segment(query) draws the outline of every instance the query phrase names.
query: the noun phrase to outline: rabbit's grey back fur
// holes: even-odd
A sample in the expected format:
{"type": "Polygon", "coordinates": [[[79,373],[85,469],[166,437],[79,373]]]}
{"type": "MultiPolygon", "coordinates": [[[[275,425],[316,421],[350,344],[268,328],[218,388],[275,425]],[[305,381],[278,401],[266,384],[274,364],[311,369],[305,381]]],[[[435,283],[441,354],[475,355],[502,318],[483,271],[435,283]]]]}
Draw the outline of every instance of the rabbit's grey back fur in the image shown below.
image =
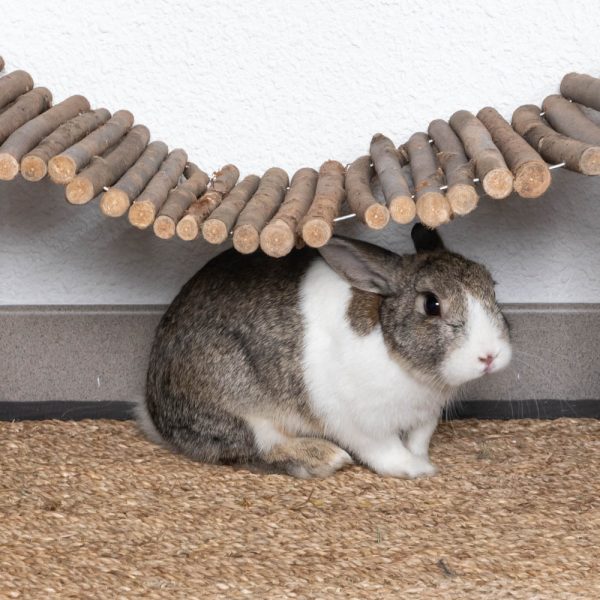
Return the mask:
{"type": "Polygon", "coordinates": [[[165,441],[192,457],[207,462],[261,464],[261,459],[255,448],[252,431],[238,414],[275,414],[290,411],[291,406],[310,423],[312,419],[301,371],[299,367],[302,351],[302,319],[298,303],[298,289],[303,275],[318,253],[305,248],[277,261],[260,254],[244,256],[231,249],[210,262],[185,285],[160,322],[151,354],[147,384],[147,409],[152,421],[165,441]]]}

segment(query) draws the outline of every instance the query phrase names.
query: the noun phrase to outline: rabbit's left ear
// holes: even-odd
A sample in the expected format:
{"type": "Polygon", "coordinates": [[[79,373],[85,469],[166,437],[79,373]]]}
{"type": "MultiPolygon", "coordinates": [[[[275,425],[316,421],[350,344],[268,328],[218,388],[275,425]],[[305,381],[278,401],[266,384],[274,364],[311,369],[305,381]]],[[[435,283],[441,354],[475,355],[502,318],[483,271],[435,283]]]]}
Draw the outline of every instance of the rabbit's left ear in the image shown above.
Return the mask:
{"type": "Polygon", "coordinates": [[[402,260],[398,255],[368,243],[335,236],[327,244],[319,249],[321,256],[334,271],[344,278],[353,286],[361,290],[375,293],[386,296],[396,293],[396,276],[402,260]]]}
{"type": "Polygon", "coordinates": [[[442,240],[436,230],[427,228],[420,223],[416,223],[412,228],[411,235],[415,249],[417,253],[438,251],[442,251],[446,249],[442,240]]]}

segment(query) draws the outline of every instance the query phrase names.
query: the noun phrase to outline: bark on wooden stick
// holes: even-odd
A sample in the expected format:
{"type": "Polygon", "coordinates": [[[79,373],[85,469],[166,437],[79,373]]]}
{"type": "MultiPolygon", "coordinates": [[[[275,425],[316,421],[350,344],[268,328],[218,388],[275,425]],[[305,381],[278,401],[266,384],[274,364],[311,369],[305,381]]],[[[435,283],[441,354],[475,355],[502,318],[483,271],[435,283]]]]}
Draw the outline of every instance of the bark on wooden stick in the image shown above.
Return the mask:
{"type": "Polygon", "coordinates": [[[514,176],[514,189],[521,197],[530,198],[536,198],[542,195],[548,188],[551,182],[551,174],[547,164],[544,160],[511,126],[493,107],[487,107],[479,111],[477,116],[489,131],[493,141],[501,152],[507,164],[514,176]]]}
{"type": "Polygon", "coordinates": [[[153,225],[154,232],[160,239],[170,239],[175,235],[177,224],[188,208],[205,190],[209,181],[209,176],[193,163],[188,163],[185,169],[186,180],[170,192],[153,225]]]}
{"type": "Polygon", "coordinates": [[[556,164],[564,162],[569,169],[589,175],[600,175],[600,147],[590,145],[560,134],[550,127],[541,117],[539,107],[532,105],[525,105],[520,107],[513,113],[512,122],[513,127],[533,148],[537,150],[546,161],[556,164]]]}
{"type": "Polygon", "coordinates": [[[26,123],[10,135],[6,141],[0,146],[0,180],[11,180],[18,174],[20,161],[24,154],[34,148],[38,143],[62,124],[90,108],[89,103],[83,96],[77,95],[71,97],[56,105],[26,123]]]}
{"type": "Polygon", "coordinates": [[[289,181],[287,173],[282,169],[273,166],[265,172],[255,193],[239,215],[233,231],[233,246],[240,252],[246,254],[252,253],[258,249],[260,240],[260,233],[270,219],[277,211],[284,197],[289,181]]]}
{"type": "Polygon", "coordinates": [[[7,138],[20,127],[50,107],[52,100],[52,95],[50,91],[45,88],[35,88],[21,96],[5,111],[0,116],[0,144],[4,143],[7,138]]]}
{"type": "Polygon", "coordinates": [[[20,96],[33,89],[33,80],[27,72],[20,70],[16,70],[0,78],[0,109],[11,103],[20,96]]]}
{"type": "Polygon", "coordinates": [[[214,174],[211,186],[212,189],[223,194],[227,194],[232,190],[239,178],[239,171],[235,165],[228,164],[214,174]]]}
{"type": "Polygon", "coordinates": [[[61,125],[40,142],[34,149],[30,151],[22,158],[20,168],[22,176],[29,181],[38,181],[44,178],[47,173],[47,165],[50,159],[82,139],[91,132],[108,121],[111,115],[108,110],[103,108],[81,114],[61,125]]]}
{"type": "Polygon", "coordinates": [[[105,216],[114,217],[120,217],[127,212],[134,198],[138,196],[158,170],[168,153],[168,147],[164,142],[154,141],[148,145],[138,160],[119,180],[102,195],[100,202],[100,209],[105,216]]]}
{"type": "Polygon", "coordinates": [[[430,144],[428,134],[419,132],[412,135],[405,146],[410,159],[410,167],[415,189],[417,215],[424,225],[433,228],[449,221],[452,215],[450,204],[440,188],[443,182],[443,175],[441,169],[437,163],[434,152],[430,144]]]}
{"type": "Polygon", "coordinates": [[[293,249],[298,237],[298,225],[308,210],[313,200],[316,188],[318,174],[313,168],[301,168],[294,175],[283,202],[275,215],[262,231],[260,235],[260,247],[268,256],[279,257],[286,255],[293,249]]]}
{"type": "Polygon", "coordinates": [[[550,95],[543,102],[542,109],[545,113],[545,118],[556,131],[564,135],[595,146],[600,146],[600,127],[588,118],[576,103],[571,102],[560,95],[550,95]]]}
{"type": "Polygon", "coordinates": [[[454,214],[465,215],[474,210],[477,205],[479,197],[473,181],[474,177],[474,165],[465,154],[463,146],[460,140],[446,121],[438,119],[430,123],[428,130],[429,135],[434,143],[437,154],[437,158],[444,172],[447,185],[446,196],[454,214]]]}
{"type": "Polygon", "coordinates": [[[60,154],[50,159],[48,166],[48,173],[53,182],[66,185],[74,178],[78,171],[87,165],[94,156],[99,156],[119,141],[133,125],[134,117],[129,111],[121,110],[115,113],[110,120],[83,139],[60,154]]]}
{"type": "Polygon", "coordinates": [[[383,205],[376,200],[371,191],[370,183],[373,173],[370,155],[366,155],[355,160],[349,167],[346,175],[345,184],[348,204],[350,208],[362,222],[366,224],[373,229],[381,229],[387,225],[390,217],[389,210],[383,205]]]}
{"type": "Polygon", "coordinates": [[[588,107],[600,110],[600,79],[589,75],[574,73],[569,73],[563,77],[560,87],[560,91],[563,96],[588,107]]]}
{"type": "Polygon", "coordinates": [[[409,186],[402,172],[402,164],[398,153],[392,141],[382,134],[377,134],[371,139],[370,152],[391,217],[394,221],[404,224],[410,223],[414,219],[416,212],[415,204],[411,196],[409,186]]]}
{"type": "Polygon", "coordinates": [[[486,193],[492,198],[499,199],[507,197],[513,189],[513,176],[502,155],[494,143],[490,134],[482,123],[471,113],[465,110],[460,110],[453,114],[449,121],[451,126],[463,142],[467,154],[474,162],[476,173],[486,193]]]}
{"type": "Polygon", "coordinates": [[[191,204],[184,215],[177,224],[176,229],[177,236],[181,239],[187,241],[192,241],[196,239],[200,236],[202,225],[208,217],[219,205],[224,197],[222,193],[210,188],[199,198],[191,204]]]}
{"type": "Polygon", "coordinates": [[[248,175],[240,182],[235,187],[223,200],[219,206],[212,212],[210,216],[202,225],[202,234],[205,240],[213,244],[219,244],[225,241],[233,227],[238,216],[244,207],[256,191],[260,182],[260,177],[253,175],[248,175]]]}
{"type": "Polygon", "coordinates": [[[0,70],[1,72],[4,68],[5,64],[4,60],[2,56],[0,56],[0,70]]]}
{"type": "Polygon", "coordinates": [[[150,136],[148,128],[142,125],[137,125],[132,128],[118,145],[109,153],[105,156],[95,156],[89,165],[66,186],[66,199],[73,204],[83,204],[88,202],[98,195],[104,188],[113,184],[137,161],[148,143],[150,136]]]}
{"type": "Polygon", "coordinates": [[[323,163],[320,169],[314,199],[306,215],[301,224],[302,238],[306,244],[312,247],[320,247],[326,244],[333,234],[334,220],[338,215],[345,196],[344,182],[345,178],[345,170],[342,164],[336,161],[330,160],[323,163]]]}
{"type": "Polygon", "coordinates": [[[180,148],[172,151],[161,165],[158,172],[152,178],[140,195],[133,201],[128,213],[128,220],[134,226],[140,229],[145,229],[153,224],[157,213],[166,201],[169,193],[177,184],[184,171],[188,157],[186,152],[180,148]]]}
{"type": "Polygon", "coordinates": [[[185,214],[177,224],[176,230],[177,236],[184,240],[189,241],[197,239],[201,232],[202,225],[207,218],[220,204],[225,194],[229,193],[235,185],[239,177],[239,170],[233,165],[229,164],[224,166],[221,170],[215,173],[213,179],[209,185],[209,189],[199,198],[190,205],[185,214]]]}

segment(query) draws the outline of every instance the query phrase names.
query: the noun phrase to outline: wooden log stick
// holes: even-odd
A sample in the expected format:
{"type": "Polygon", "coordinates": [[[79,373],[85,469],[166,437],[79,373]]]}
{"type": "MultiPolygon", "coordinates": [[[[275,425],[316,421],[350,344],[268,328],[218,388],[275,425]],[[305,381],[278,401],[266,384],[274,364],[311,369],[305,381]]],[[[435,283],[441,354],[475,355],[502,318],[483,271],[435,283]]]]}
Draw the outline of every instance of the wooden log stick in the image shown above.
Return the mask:
{"type": "Polygon", "coordinates": [[[279,257],[286,255],[293,249],[298,237],[298,225],[308,210],[314,198],[318,177],[318,173],[313,168],[301,168],[294,175],[283,202],[277,212],[260,233],[260,247],[268,256],[279,257]]]}
{"type": "Polygon", "coordinates": [[[0,71],[4,70],[5,62],[2,56],[0,56],[0,71]]]}
{"type": "Polygon", "coordinates": [[[438,119],[431,122],[428,129],[428,133],[434,143],[437,154],[437,158],[444,172],[447,185],[446,196],[454,214],[465,215],[476,208],[479,198],[474,182],[474,165],[465,154],[461,141],[446,121],[438,119]]]}
{"type": "Polygon", "coordinates": [[[63,152],[51,158],[48,164],[48,174],[54,183],[67,185],[77,173],[91,161],[94,156],[99,156],[118,142],[133,125],[134,117],[129,111],[121,110],[115,113],[109,121],[63,152]]]}
{"type": "Polygon", "coordinates": [[[144,190],[132,204],[128,212],[128,220],[134,226],[140,229],[145,229],[153,224],[157,213],[166,201],[170,191],[177,186],[179,180],[184,171],[187,161],[187,153],[180,148],[172,151],[161,165],[157,173],[152,178],[144,190]]]}
{"type": "Polygon", "coordinates": [[[600,175],[600,147],[590,145],[560,134],[553,129],[541,118],[539,106],[531,105],[524,105],[515,110],[512,119],[512,126],[533,148],[537,150],[546,161],[556,164],[564,162],[569,169],[588,175],[600,175]]]}
{"type": "Polygon", "coordinates": [[[203,223],[214,210],[218,207],[222,200],[224,195],[230,192],[239,178],[239,170],[233,165],[229,164],[224,166],[221,170],[215,173],[207,191],[190,205],[184,215],[177,224],[176,228],[176,232],[179,238],[186,241],[192,241],[199,237],[203,223]]]}
{"type": "Polygon", "coordinates": [[[563,96],[588,107],[600,110],[600,79],[588,75],[575,73],[569,73],[563,77],[560,87],[560,91],[563,96]]]}
{"type": "Polygon", "coordinates": [[[414,219],[416,212],[415,204],[411,196],[408,184],[403,175],[400,157],[392,141],[382,134],[377,134],[371,139],[370,152],[391,217],[396,222],[404,224],[410,223],[414,219]]]}
{"type": "Polygon", "coordinates": [[[306,215],[301,223],[302,238],[306,244],[312,247],[320,247],[326,244],[333,235],[334,220],[338,215],[345,196],[345,170],[342,164],[332,159],[322,164],[320,168],[314,199],[306,215]]]}
{"type": "Polygon", "coordinates": [[[65,191],[67,200],[73,204],[85,204],[98,195],[104,188],[113,184],[137,161],[148,143],[150,136],[148,128],[142,125],[135,125],[114,149],[104,156],[95,156],[87,167],[68,184],[65,191]]]}
{"type": "Polygon", "coordinates": [[[370,155],[366,155],[355,160],[349,167],[346,175],[345,184],[348,204],[350,208],[362,222],[366,224],[373,229],[381,229],[388,224],[390,216],[389,211],[386,206],[381,204],[376,200],[371,191],[370,183],[373,173],[370,155]]]}
{"type": "Polygon", "coordinates": [[[282,169],[273,166],[265,172],[261,179],[256,191],[238,216],[233,232],[233,245],[240,253],[247,254],[257,251],[260,241],[260,233],[267,223],[277,211],[284,197],[289,181],[287,173],[282,169]]]}
{"type": "Polygon", "coordinates": [[[542,109],[545,113],[544,117],[552,127],[556,131],[564,135],[595,146],[600,146],[600,127],[588,118],[576,103],[571,102],[560,95],[549,95],[543,102],[542,109]]]}
{"type": "Polygon", "coordinates": [[[219,206],[212,212],[210,216],[202,225],[202,234],[205,240],[213,244],[219,244],[225,241],[233,227],[238,216],[244,207],[256,191],[260,182],[260,177],[253,175],[248,175],[240,182],[235,187],[223,200],[219,206]]]}
{"type": "Polygon", "coordinates": [[[35,88],[19,97],[9,108],[0,115],[0,145],[14,132],[23,125],[44,111],[51,106],[52,98],[51,92],[45,88],[35,88]]]}
{"type": "Polygon", "coordinates": [[[226,194],[232,190],[239,178],[239,171],[235,165],[227,164],[213,175],[213,180],[211,186],[214,191],[226,194]]]}
{"type": "Polygon", "coordinates": [[[186,180],[170,192],[156,219],[153,224],[153,229],[156,236],[162,239],[170,239],[175,235],[177,224],[187,209],[205,190],[209,181],[209,176],[193,163],[187,163],[185,171],[186,180]]]}
{"type": "Polygon", "coordinates": [[[11,103],[20,96],[33,89],[33,79],[26,71],[18,70],[10,73],[0,78],[0,109],[11,103]]]}
{"type": "Polygon", "coordinates": [[[111,115],[108,110],[102,108],[94,111],[84,113],[62,124],[45,138],[32,150],[27,153],[21,160],[20,168],[23,178],[29,181],[39,181],[47,175],[47,166],[50,159],[82,139],[94,130],[108,121],[111,115]]]}
{"type": "Polygon", "coordinates": [[[409,155],[412,178],[414,182],[417,214],[422,223],[429,227],[434,228],[449,221],[452,215],[450,204],[440,188],[443,182],[443,176],[442,171],[437,162],[427,134],[422,132],[417,132],[410,137],[405,147],[409,155]]]}
{"type": "Polygon", "coordinates": [[[139,195],[158,170],[168,153],[168,147],[164,142],[154,141],[147,146],[138,160],[119,180],[102,195],[100,202],[100,209],[105,216],[112,217],[120,217],[128,211],[132,201],[139,195]]]}
{"type": "Polygon", "coordinates": [[[514,176],[514,189],[522,198],[536,198],[545,193],[551,182],[551,174],[547,164],[544,160],[510,125],[493,107],[487,107],[480,110],[477,116],[489,132],[495,144],[501,152],[507,164],[514,176]]]}
{"type": "Polygon", "coordinates": [[[476,173],[486,193],[492,198],[501,199],[509,196],[513,188],[513,176],[501,153],[495,145],[490,134],[482,123],[471,113],[465,110],[461,110],[454,113],[448,122],[463,142],[467,156],[473,160],[476,173]]]}
{"type": "Polygon", "coordinates": [[[18,174],[21,159],[25,153],[35,147],[38,143],[62,124],[90,108],[89,102],[83,96],[75,95],[54,106],[26,123],[10,135],[0,147],[0,180],[11,180],[18,174]]]}
{"type": "Polygon", "coordinates": [[[186,212],[176,225],[176,233],[179,238],[185,241],[191,241],[197,239],[200,235],[203,224],[208,217],[219,205],[224,197],[222,193],[210,188],[199,198],[193,202],[188,208],[186,212]]]}

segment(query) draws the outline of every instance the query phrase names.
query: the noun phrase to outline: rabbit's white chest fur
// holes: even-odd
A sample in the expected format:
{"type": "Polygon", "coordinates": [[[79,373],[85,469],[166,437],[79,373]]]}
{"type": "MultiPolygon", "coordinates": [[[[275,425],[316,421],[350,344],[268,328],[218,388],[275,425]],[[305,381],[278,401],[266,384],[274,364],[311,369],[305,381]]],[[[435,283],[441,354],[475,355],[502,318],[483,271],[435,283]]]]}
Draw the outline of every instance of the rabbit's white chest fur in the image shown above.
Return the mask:
{"type": "Polygon", "coordinates": [[[322,421],[327,434],[343,444],[351,444],[361,438],[379,438],[410,430],[438,418],[442,406],[449,398],[419,382],[390,357],[379,326],[366,336],[358,335],[349,324],[346,314],[352,293],[349,284],[326,265],[322,259],[312,264],[301,283],[300,303],[305,329],[303,360],[305,382],[312,408],[322,421]]]}

